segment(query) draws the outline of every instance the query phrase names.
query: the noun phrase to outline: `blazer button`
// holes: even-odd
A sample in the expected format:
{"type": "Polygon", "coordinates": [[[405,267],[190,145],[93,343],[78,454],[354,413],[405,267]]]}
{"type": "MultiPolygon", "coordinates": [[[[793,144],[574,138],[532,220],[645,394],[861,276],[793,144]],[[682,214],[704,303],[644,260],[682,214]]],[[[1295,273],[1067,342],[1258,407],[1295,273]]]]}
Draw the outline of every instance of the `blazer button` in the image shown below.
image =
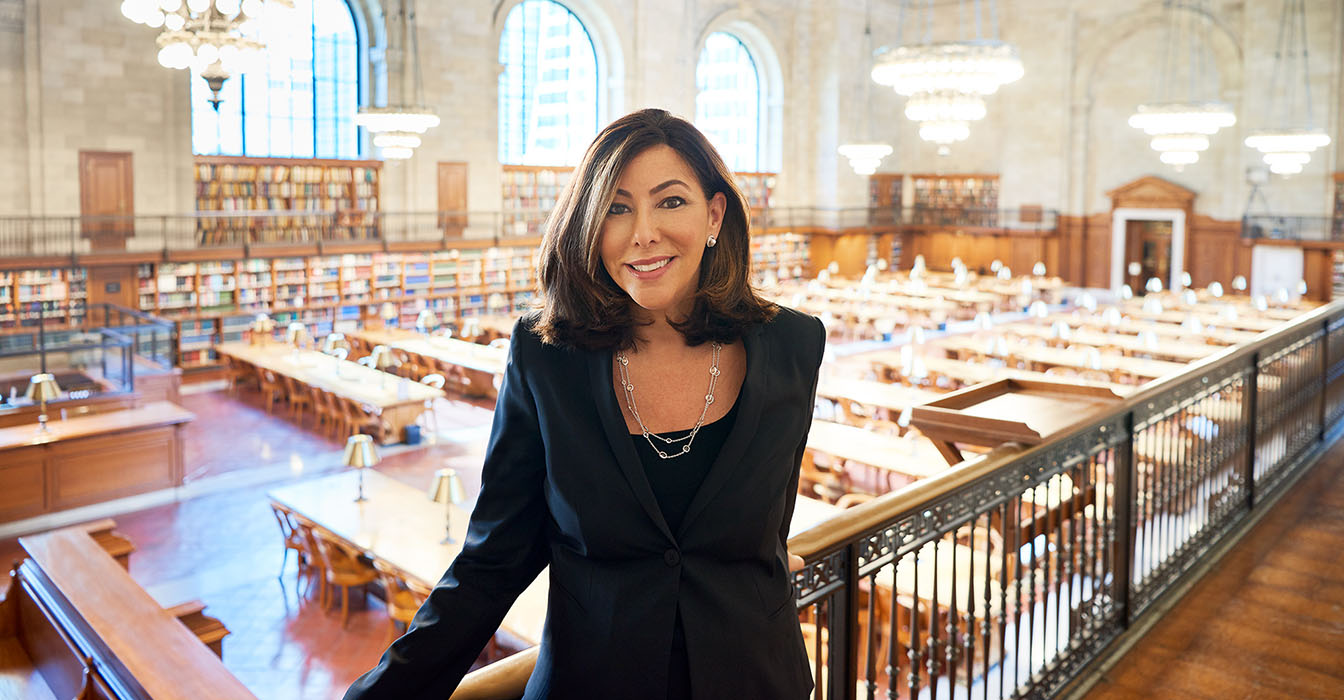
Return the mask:
{"type": "Polygon", "coordinates": [[[665,551],[664,560],[667,566],[674,567],[678,566],[680,562],[680,553],[675,549],[669,549],[665,551]]]}

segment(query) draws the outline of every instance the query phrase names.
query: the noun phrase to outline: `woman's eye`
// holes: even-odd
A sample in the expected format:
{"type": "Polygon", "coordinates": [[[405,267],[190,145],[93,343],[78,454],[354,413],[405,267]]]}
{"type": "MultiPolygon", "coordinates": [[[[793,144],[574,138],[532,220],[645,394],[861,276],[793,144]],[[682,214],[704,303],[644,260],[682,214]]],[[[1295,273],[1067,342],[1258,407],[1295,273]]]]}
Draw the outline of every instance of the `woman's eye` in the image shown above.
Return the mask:
{"type": "Polygon", "coordinates": [[[611,215],[618,215],[628,213],[630,210],[627,205],[619,203],[614,203],[610,206],[608,214],[611,215]]]}
{"type": "Polygon", "coordinates": [[[673,196],[666,199],[661,203],[664,208],[674,209],[685,205],[686,201],[682,198],[677,196],[673,196]]]}

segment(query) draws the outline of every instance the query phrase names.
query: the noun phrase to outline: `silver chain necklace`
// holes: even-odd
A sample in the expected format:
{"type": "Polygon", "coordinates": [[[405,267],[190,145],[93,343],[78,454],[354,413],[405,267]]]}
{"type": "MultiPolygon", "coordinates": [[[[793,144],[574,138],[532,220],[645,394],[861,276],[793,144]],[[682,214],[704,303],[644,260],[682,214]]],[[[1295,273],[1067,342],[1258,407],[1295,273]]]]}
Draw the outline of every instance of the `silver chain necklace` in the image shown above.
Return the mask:
{"type": "Polygon", "coordinates": [[[633,395],[634,387],[628,377],[628,358],[623,351],[618,351],[616,355],[620,377],[626,400],[627,406],[639,425],[642,435],[661,459],[672,459],[689,453],[695,437],[704,422],[709,407],[714,401],[714,393],[717,380],[720,374],[719,361],[722,346],[716,340],[712,345],[712,360],[708,390],[702,412],[688,435],[677,438],[669,438],[649,431],[643,422],[636,407],[633,395]],[[675,447],[676,443],[685,442],[679,451],[668,453],[653,442],[654,437],[671,448],[675,447]]]}

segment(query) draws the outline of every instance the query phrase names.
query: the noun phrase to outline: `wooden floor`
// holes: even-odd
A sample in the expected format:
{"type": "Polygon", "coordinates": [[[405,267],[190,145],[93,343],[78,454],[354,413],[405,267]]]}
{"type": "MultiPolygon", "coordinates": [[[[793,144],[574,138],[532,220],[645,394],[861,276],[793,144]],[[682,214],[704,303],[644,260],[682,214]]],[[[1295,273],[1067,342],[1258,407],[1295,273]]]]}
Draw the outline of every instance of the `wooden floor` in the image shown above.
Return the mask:
{"type": "Polygon", "coordinates": [[[1190,699],[1195,700],[1344,700],[1344,441],[1339,441],[1294,489],[1122,659],[1089,694],[1086,700],[1190,699]]]}

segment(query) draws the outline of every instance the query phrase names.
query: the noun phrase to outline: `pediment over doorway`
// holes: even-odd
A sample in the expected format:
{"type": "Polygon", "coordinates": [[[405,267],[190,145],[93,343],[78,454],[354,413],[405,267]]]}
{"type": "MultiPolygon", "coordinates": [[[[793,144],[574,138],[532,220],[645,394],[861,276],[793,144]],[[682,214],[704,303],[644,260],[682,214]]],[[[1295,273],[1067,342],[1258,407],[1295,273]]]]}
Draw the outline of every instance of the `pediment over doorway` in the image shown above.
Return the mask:
{"type": "Polygon", "coordinates": [[[1182,209],[1190,212],[1193,208],[1193,201],[1197,193],[1179,185],[1155,176],[1146,176],[1106,192],[1112,200],[1112,208],[1182,209]]]}

